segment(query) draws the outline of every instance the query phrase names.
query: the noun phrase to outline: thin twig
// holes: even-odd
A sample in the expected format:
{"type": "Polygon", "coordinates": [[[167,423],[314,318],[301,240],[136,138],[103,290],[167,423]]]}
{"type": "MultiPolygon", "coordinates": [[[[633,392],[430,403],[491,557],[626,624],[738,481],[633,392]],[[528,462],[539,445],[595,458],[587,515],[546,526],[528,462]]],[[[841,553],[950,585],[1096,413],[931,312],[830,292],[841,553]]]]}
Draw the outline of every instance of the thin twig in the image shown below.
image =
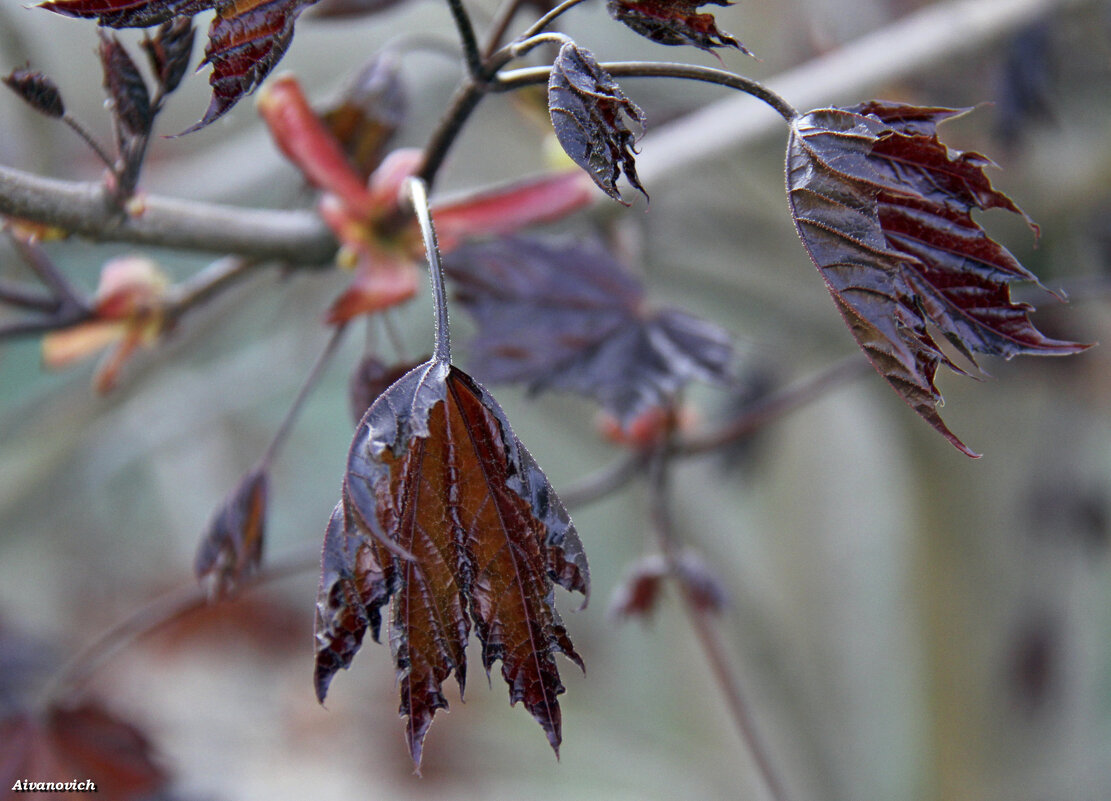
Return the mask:
{"type": "MultiPolygon", "coordinates": [[[[40,693],[40,704],[45,706],[80,692],[97,671],[117,654],[147,636],[176,620],[210,605],[210,600],[203,587],[193,582],[156,597],[98,636],[70,659],[49,679],[40,693]]],[[[252,575],[242,580],[236,598],[249,590],[317,568],[319,564],[319,544],[313,544],[271,560],[252,575]]]]}
{"type": "Polygon", "coordinates": [[[519,40],[527,39],[539,33],[547,28],[552,22],[571,8],[585,0],[564,0],[541,17],[531,26],[518,37],[519,40]]]}
{"type": "Polygon", "coordinates": [[[45,295],[39,290],[34,290],[22,284],[18,284],[0,280],[0,302],[20,308],[31,309],[47,313],[56,312],[60,304],[57,298],[52,295],[45,295]]]}
{"type": "Polygon", "coordinates": [[[639,451],[635,451],[574,483],[559,492],[560,499],[567,507],[581,507],[602,499],[623,487],[643,471],[647,463],[646,453],[639,451]]]}
{"type": "Polygon", "coordinates": [[[176,286],[168,299],[166,308],[167,326],[171,325],[186,312],[203,303],[252,274],[262,264],[257,260],[240,257],[227,257],[216,261],[176,286]]]}
{"type": "Polygon", "coordinates": [[[447,0],[459,34],[469,75],[476,79],[481,75],[483,63],[472,21],[461,0],[447,0]]]}
{"type": "Polygon", "coordinates": [[[491,21],[485,42],[482,49],[482,59],[487,60],[496,52],[505,36],[509,26],[523,4],[523,0],[503,0],[491,21]]]}
{"type": "Polygon", "coordinates": [[[115,160],[102,144],[84,123],[67,111],[61,119],[91,149],[110,171],[115,172],[116,167],[115,160]]]}
{"type": "Polygon", "coordinates": [[[256,469],[264,471],[269,469],[292,429],[308,397],[318,384],[324,372],[342,341],[347,325],[342,323],[335,328],[323,350],[317,358],[281,423],[278,430],[260,459],[256,469]]]}
{"type": "MultiPolygon", "coordinates": [[[[797,110],[782,97],[759,82],[724,70],[687,64],[668,62],[608,62],[599,64],[601,68],[615,77],[642,78],[674,78],[692,80],[721,85],[746,93],[762,101],[770,106],[785,119],[789,121],[798,116],[797,110]]],[[[496,88],[500,91],[509,91],[526,86],[548,83],[551,67],[534,67],[508,71],[497,75],[496,88]]]]}
{"type": "Polygon", "coordinates": [[[787,795],[770,758],[766,744],[758,733],[749,707],[743,694],[729,655],[723,646],[707,611],[696,603],[688,586],[683,580],[679,560],[680,549],[671,513],[670,486],[670,464],[673,451],[670,435],[662,437],[650,460],[648,468],[648,490],[651,520],[671,576],[680,587],[683,606],[705,657],[738,731],[774,801],[786,801],[787,795]]]}

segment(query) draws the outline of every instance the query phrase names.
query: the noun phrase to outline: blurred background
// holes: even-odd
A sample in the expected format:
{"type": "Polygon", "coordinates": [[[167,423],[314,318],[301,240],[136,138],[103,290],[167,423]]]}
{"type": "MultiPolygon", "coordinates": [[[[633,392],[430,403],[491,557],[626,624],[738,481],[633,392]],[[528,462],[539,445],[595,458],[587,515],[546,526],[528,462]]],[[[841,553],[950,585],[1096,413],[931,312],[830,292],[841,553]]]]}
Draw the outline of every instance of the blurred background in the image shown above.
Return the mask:
{"type": "MultiPolygon", "coordinates": [[[[676,523],[682,539],[714,566],[732,601],[716,622],[789,797],[801,801],[1101,801],[1111,794],[1111,354],[1103,346],[1067,359],[984,360],[990,381],[941,375],[947,424],[984,458],[970,461],[927,428],[874,373],[862,374],[760,432],[733,458],[688,459],[675,469],[676,523]]],[[[564,741],[559,763],[525,711],[509,708],[498,676],[488,692],[474,659],[466,704],[449,688],[450,714],[439,715],[426,744],[422,778],[412,776],[388,648],[368,643],[320,708],[312,692],[312,620],[318,574],[310,568],[255,590],[236,603],[187,616],[117,654],[94,676],[88,692],[145,732],[171,781],[160,798],[192,799],[767,799],[673,592],[647,624],[614,622],[605,608],[633,561],[653,547],[644,487],[638,482],[602,501],[571,509],[593,567],[593,603],[575,614],[575,599],[557,598],[588,675],[563,662],[564,741]]],[[[81,648],[152,600],[191,583],[194,550],[216,507],[263,451],[328,335],[321,313],[349,278],[334,271],[263,272],[184,319],[170,342],[130,364],[117,391],[101,398],[90,389],[91,363],[56,373],[42,369],[38,341],[4,343],[0,361],[0,699],[15,704],[81,648]]],[[[1052,337],[1111,342],[1111,5],[1063,0],[1001,35],[958,25],[952,35],[972,40],[907,73],[879,69],[815,104],[854,103],[871,97],[977,109],[941,129],[948,145],[987,153],[1002,167],[991,178],[1042,226],[1037,246],[1021,221],[996,211],[980,221],[1068,305],[1026,287],[1015,293],[1040,305],[1034,322],[1052,337]]],[[[776,387],[817,374],[856,349],[793,230],[783,194],[783,127],[728,143],[711,157],[652,174],[650,205],[600,207],[557,226],[581,235],[615,223],[636,254],[651,297],[715,321],[737,338],[741,375],[776,387]]],[[[363,343],[351,336],[314,394],[272,474],[267,556],[311,553],[337,499],[352,428],[346,385],[363,343]]],[[[152,193],[255,205],[308,205],[310,198],[246,102],[200,134],[154,141],[142,187],[152,193]]],[[[711,11],[760,60],[722,51],[725,68],[770,81],[928,7],[907,0],[748,1],[711,11]]],[[[306,14],[281,69],[296,72],[315,103],[327,99],[384,43],[405,29],[454,40],[444,4],[409,0],[377,14],[329,22],[306,14]]],[[[58,81],[69,107],[109,139],[93,25],[10,3],[0,7],[0,73],[29,62],[58,81]]],[[[482,185],[539,171],[551,154],[550,131],[528,98],[490,97],[477,112],[442,174],[444,190],[482,185]]],[[[597,433],[593,405],[561,394],[528,398],[516,387],[492,387],[517,431],[559,490],[625,456],[597,433]]],[[[96,179],[101,169],[69,131],[0,94],[0,162],[62,179],[96,179]]],[[[561,28],[603,60],[672,59],[720,67],[714,54],[652,45],[612,22],[596,0],[567,13],[561,28]]],[[[419,146],[446,105],[461,68],[449,53],[418,51],[403,61],[411,109],[397,142],[419,146]]],[[[647,112],[650,130],[723,97],[718,87],[630,79],[623,87],[647,112]]],[[[73,240],[47,246],[65,272],[91,292],[103,262],[136,249],[73,240]]],[[[190,78],[160,120],[160,133],[177,133],[199,118],[208,101],[204,75],[190,78]]],[[[398,315],[405,347],[414,360],[431,349],[427,291],[398,315]]],[[[700,388],[689,399],[709,428],[732,401],[721,389],[700,388]]],[[[209,258],[143,250],[177,279],[195,273],[209,258]]],[[[16,254],[0,245],[0,277],[26,277],[16,254]]],[[[989,16],[1031,3],[966,3],[989,16]]],[[[456,338],[464,368],[469,320],[457,313],[456,338]]],[[[495,12],[491,2],[470,3],[479,26],[495,12]]]]}

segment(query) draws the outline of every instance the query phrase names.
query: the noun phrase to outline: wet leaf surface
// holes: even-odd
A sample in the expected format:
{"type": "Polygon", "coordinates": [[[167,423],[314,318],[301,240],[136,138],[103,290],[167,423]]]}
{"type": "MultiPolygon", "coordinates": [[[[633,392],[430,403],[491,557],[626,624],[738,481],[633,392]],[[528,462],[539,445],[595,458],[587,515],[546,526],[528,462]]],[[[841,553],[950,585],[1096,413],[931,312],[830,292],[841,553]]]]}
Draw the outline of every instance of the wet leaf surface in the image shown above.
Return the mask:
{"type": "Polygon", "coordinates": [[[853,108],[816,110],[794,120],[788,147],[787,180],[791,210],[800,237],[824,279],[847,325],[873,365],[914,410],[965,454],[977,455],[949,430],[936,410],[941,398],[934,382],[937,367],[943,364],[961,372],[934,340],[929,327],[941,332],[966,358],[982,352],[1007,358],[1022,354],[1059,355],[1075,353],[1088,346],[1046,338],[1029,320],[1030,305],[1010,300],[1011,283],[1037,280],[1005,248],[993,241],[972,217],[972,210],[998,208],[1022,214],[1011,200],[993,188],[983,169],[991,163],[981,155],[950,150],[937,138],[936,124],[962,112],[873,101],[853,108]]]}

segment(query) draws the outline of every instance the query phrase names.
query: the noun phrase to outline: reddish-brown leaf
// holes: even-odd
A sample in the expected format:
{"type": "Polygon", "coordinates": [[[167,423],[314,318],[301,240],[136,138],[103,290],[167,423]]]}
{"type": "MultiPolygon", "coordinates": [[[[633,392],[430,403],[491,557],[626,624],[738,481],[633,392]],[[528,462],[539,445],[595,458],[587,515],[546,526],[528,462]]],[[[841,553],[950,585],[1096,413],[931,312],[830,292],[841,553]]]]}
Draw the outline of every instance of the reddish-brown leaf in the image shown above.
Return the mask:
{"type": "Polygon", "coordinates": [[[446,257],[445,268],[457,287],[457,297],[478,322],[479,331],[470,345],[470,360],[476,374],[486,381],[523,381],[533,392],[555,388],[594,398],[626,428],[646,409],[667,406],[679,389],[693,379],[716,381],[726,378],[734,354],[728,335],[717,327],[673,308],[655,308],[647,302],[642,285],[611,255],[596,245],[517,237],[464,246],[446,257]]]}
{"type": "Polygon", "coordinates": [[[677,581],[688,600],[698,610],[717,614],[728,606],[728,594],[718,576],[697,553],[687,550],[677,556],[673,571],[661,554],[653,554],[642,558],[636,562],[614,592],[609,609],[609,615],[620,620],[635,618],[650,619],[654,613],[663,589],[663,581],[669,577],[677,581]]]}
{"type": "Polygon", "coordinates": [[[182,133],[189,133],[203,128],[222,116],[262,82],[282,57],[292,41],[296,19],[304,9],[316,0],[236,0],[219,8],[209,28],[209,37],[202,63],[213,66],[209,81],[212,88],[212,100],[202,119],[182,133]]]}
{"type": "Polygon", "coordinates": [[[195,15],[220,4],[220,0],[55,0],[40,4],[43,8],[66,16],[97,20],[99,24],[113,28],[150,27],[164,23],[175,17],[195,15]]]}
{"type": "Polygon", "coordinates": [[[367,410],[380,395],[394,383],[418,365],[413,363],[387,364],[374,355],[366,355],[359,363],[349,379],[349,396],[350,408],[357,425],[367,410]]]}
{"type": "Polygon", "coordinates": [[[195,30],[191,18],[178,18],[161,24],[153,37],[146,35],[140,44],[146,52],[154,75],[160,84],[164,93],[172,92],[179,86],[187,71],[192,52],[195,36],[195,30]]]}
{"type": "Polygon", "coordinates": [[[386,146],[404,119],[407,108],[407,100],[401,78],[400,61],[394,52],[386,51],[371,58],[358,73],[337,102],[322,115],[324,123],[341,146],[356,173],[365,181],[379,164],[386,152],[386,146]]]}
{"type": "Polygon", "coordinates": [[[266,471],[257,469],[247,473],[214,516],[199,547],[195,562],[195,573],[199,581],[207,585],[211,596],[218,598],[232,595],[240,583],[254,572],[261,562],[265,532],[268,490],[268,475],[266,471]]]}
{"type": "Polygon", "coordinates": [[[939,347],[927,327],[931,324],[971,360],[973,352],[1011,357],[1022,354],[1063,355],[1081,351],[1088,346],[1046,338],[1029,321],[1030,306],[1010,300],[1010,283],[1037,280],[1004,248],[992,240],[970,215],[974,209],[1000,208],[1021,214],[1016,204],[993,188],[983,170],[991,163],[981,155],[950,150],[937,137],[936,124],[960,111],[875,102],[848,109],[821,109],[795,119],[788,146],[787,179],[791,210],[799,235],[823,277],[847,325],[875,367],[912,408],[961,451],[976,456],[946,426],[936,410],[941,398],[934,381],[940,363],[961,372],[939,347]]]}
{"type": "Polygon", "coordinates": [[[2,79],[5,84],[36,110],[49,117],[59,118],[64,116],[65,108],[60,91],[55,82],[41,72],[28,69],[17,69],[2,79]]]}
{"type": "Polygon", "coordinates": [[[556,136],[567,155],[588,173],[597,185],[611,197],[624,203],[616,184],[623,172],[631,185],[648,198],[638,179],[635,164],[635,145],[640,134],[629,127],[631,123],[642,132],[646,123],[643,112],[621,89],[612,76],[597,63],[591,52],[571,42],[563,44],[552,67],[548,91],[549,112],[556,136]]]}
{"type": "MultiPolygon", "coordinates": [[[[0,721],[0,783],[15,796],[17,782],[69,782],[92,781],[96,789],[84,785],[84,792],[94,792],[101,797],[125,801],[150,797],[166,784],[167,774],[155,759],[150,743],[141,731],[94,703],[88,702],[76,708],[51,707],[40,715],[27,712],[18,712],[0,721]]],[[[75,793],[77,788],[55,794],[34,792],[34,787],[28,787],[27,797],[61,797],[75,793]]]]}
{"type": "Polygon", "coordinates": [[[498,404],[480,385],[446,362],[433,360],[410,372],[379,397],[361,421],[350,452],[342,502],[334,512],[325,538],[322,577],[317,610],[317,694],[322,700],[335,671],[349,664],[368,628],[377,640],[382,606],[392,599],[389,636],[401,688],[400,714],[408,718],[407,737],[413,761],[419,767],[424,738],[436,711],[447,706],[441,685],[454,673],[462,693],[466,672],[465,648],[472,625],[482,645],[482,662],[487,673],[499,659],[512,703],[521,701],[545,731],[553,749],[561,742],[561,719],[557,697],[563,690],[555,660],[558,651],[582,666],[554,606],[553,583],[587,595],[589,576],[585,556],[573,525],[541,470],[516,438],[498,404]]]}
{"type": "Polygon", "coordinates": [[[747,54],[751,55],[747,48],[730,35],[719,30],[712,14],[696,12],[699,6],[710,4],[725,6],[732,5],[732,0],[608,0],[607,9],[610,15],[637,33],[657,43],[665,45],[690,45],[710,52],[717,47],[734,47],[747,54]]]}
{"type": "Polygon", "coordinates": [[[146,136],[150,131],[154,120],[148,88],[135,63],[116,37],[101,31],[99,53],[104,75],[104,84],[114,116],[120,123],[121,149],[127,138],[146,136]]]}

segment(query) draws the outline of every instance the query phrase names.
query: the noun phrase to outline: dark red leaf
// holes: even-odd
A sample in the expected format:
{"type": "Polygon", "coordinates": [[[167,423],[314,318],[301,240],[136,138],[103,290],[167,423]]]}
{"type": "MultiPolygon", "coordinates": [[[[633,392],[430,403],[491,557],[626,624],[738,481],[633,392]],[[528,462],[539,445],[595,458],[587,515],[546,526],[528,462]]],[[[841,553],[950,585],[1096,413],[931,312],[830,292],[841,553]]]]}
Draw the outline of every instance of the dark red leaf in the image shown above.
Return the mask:
{"type": "Polygon", "coordinates": [[[552,68],[548,91],[549,112],[558,141],[570,158],[587,172],[601,189],[614,199],[623,202],[616,183],[623,172],[631,185],[647,196],[637,177],[634,157],[636,140],[640,137],[628,125],[633,123],[643,132],[646,120],[641,109],[627,97],[609,73],[603,70],[589,51],[567,41],[561,48],[552,68]]]}
{"type": "Polygon", "coordinates": [[[136,65],[118,39],[113,35],[101,32],[99,53],[104,73],[104,83],[114,115],[120,124],[124,135],[131,138],[147,136],[154,121],[148,88],[136,65]]]}
{"type": "Polygon", "coordinates": [[[41,113],[50,117],[59,118],[65,115],[65,108],[60,91],[55,83],[48,77],[40,72],[27,69],[16,69],[9,75],[3,78],[3,82],[26,102],[41,113]]]}
{"type": "Polygon", "coordinates": [[[365,181],[379,164],[385,154],[387,145],[405,118],[407,102],[401,78],[399,59],[392,52],[384,52],[370,59],[342,94],[340,100],[323,114],[323,121],[340,144],[355,170],[365,181]]]}
{"type": "Polygon", "coordinates": [[[388,364],[373,355],[368,355],[361,360],[349,379],[349,395],[350,407],[357,425],[367,410],[380,395],[400,378],[418,365],[414,363],[388,364]]]}
{"type": "Polygon", "coordinates": [[[254,572],[261,562],[265,531],[268,489],[268,474],[261,470],[253,470],[244,477],[214,517],[199,547],[195,563],[195,572],[199,581],[208,584],[212,597],[223,597],[233,594],[237,586],[254,572]]]}
{"type": "MultiPolygon", "coordinates": [[[[100,797],[129,801],[149,797],[166,784],[167,774],[154,758],[153,750],[145,734],[93,702],[74,708],[52,707],[40,715],[20,711],[0,721],[0,777],[4,788],[16,792],[16,782],[69,781],[93,781],[95,788],[83,787],[84,792],[94,792],[100,797]]],[[[55,794],[35,792],[32,785],[26,792],[27,797],[61,797],[77,792],[77,787],[55,794]]]]}
{"type": "Polygon", "coordinates": [[[647,408],[666,406],[680,388],[693,379],[716,381],[727,377],[733,351],[728,335],[717,327],[675,309],[651,307],[641,286],[613,257],[598,246],[555,240],[509,238],[465,246],[445,257],[445,268],[457,287],[457,296],[480,325],[469,350],[475,373],[487,381],[524,381],[532,391],[558,389],[593,397],[625,427],[647,408]]]}
{"type": "Polygon", "coordinates": [[[991,163],[981,155],[950,150],[936,136],[936,124],[960,111],[875,102],[848,109],[822,109],[795,119],[788,147],[787,178],[791,210],[800,236],[857,341],[877,369],[912,408],[961,451],[976,456],[943,423],[936,409],[941,398],[933,380],[939,363],[961,372],[937,345],[927,326],[932,325],[971,360],[973,352],[1012,357],[1019,354],[1062,355],[1084,350],[1086,345],[1049,339],[1034,328],[1029,319],[1030,306],[1010,300],[1010,283],[1037,280],[1006,249],[994,242],[972,218],[972,210],[998,208],[1022,214],[1015,203],[993,188],[982,169],[991,163]]]}
{"type": "Polygon", "coordinates": [[[175,17],[195,15],[219,5],[219,0],[55,0],[40,4],[43,8],[66,16],[97,20],[102,25],[113,28],[150,27],[164,23],[175,17]]]}
{"type": "Polygon", "coordinates": [[[214,93],[203,119],[182,133],[190,133],[205,127],[226,113],[262,82],[281,58],[292,41],[296,19],[303,10],[316,0],[238,0],[220,8],[209,29],[209,38],[202,63],[212,65],[210,84],[214,93]]]}
{"type": "Polygon", "coordinates": [[[452,673],[463,691],[466,671],[465,649],[472,625],[482,645],[482,661],[487,673],[499,659],[512,704],[521,701],[543,728],[555,750],[562,739],[558,696],[563,690],[555,660],[558,651],[582,666],[555,609],[553,583],[587,595],[589,578],[585,555],[572,523],[538,466],[516,438],[498,404],[480,385],[446,362],[430,361],[407,374],[377,399],[360,423],[350,452],[342,502],[334,512],[326,534],[317,620],[317,693],[322,699],[336,670],[349,664],[368,628],[377,640],[382,606],[392,599],[389,636],[400,683],[402,715],[408,718],[407,739],[414,763],[419,767],[423,741],[436,711],[448,706],[441,687],[452,673]]]}
{"type": "Polygon", "coordinates": [[[637,33],[657,43],[665,45],[691,45],[710,52],[715,47],[734,47],[747,54],[751,55],[747,48],[730,35],[719,30],[712,14],[696,13],[699,6],[710,4],[725,6],[732,5],[731,0],[608,0],[607,9],[610,15],[637,33]]]}
{"type": "Polygon", "coordinates": [[[664,579],[671,577],[680,583],[690,603],[699,611],[718,613],[728,606],[728,595],[719,577],[702,558],[692,551],[683,551],[676,559],[674,574],[663,556],[657,553],[642,558],[635,563],[615,591],[609,609],[609,615],[622,620],[635,617],[647,619],[653,615],[662,592],[664,579]]]}
{"type": "Polygon", "coordinates": [[[141,43],[148,56],[152,71],[162,87],[164,93],[172,92],[179,86],[188,69],[195,37],[195,31],[191,18],[178,18],[161,24],[153,37],[145,36],[141,43]]]}

